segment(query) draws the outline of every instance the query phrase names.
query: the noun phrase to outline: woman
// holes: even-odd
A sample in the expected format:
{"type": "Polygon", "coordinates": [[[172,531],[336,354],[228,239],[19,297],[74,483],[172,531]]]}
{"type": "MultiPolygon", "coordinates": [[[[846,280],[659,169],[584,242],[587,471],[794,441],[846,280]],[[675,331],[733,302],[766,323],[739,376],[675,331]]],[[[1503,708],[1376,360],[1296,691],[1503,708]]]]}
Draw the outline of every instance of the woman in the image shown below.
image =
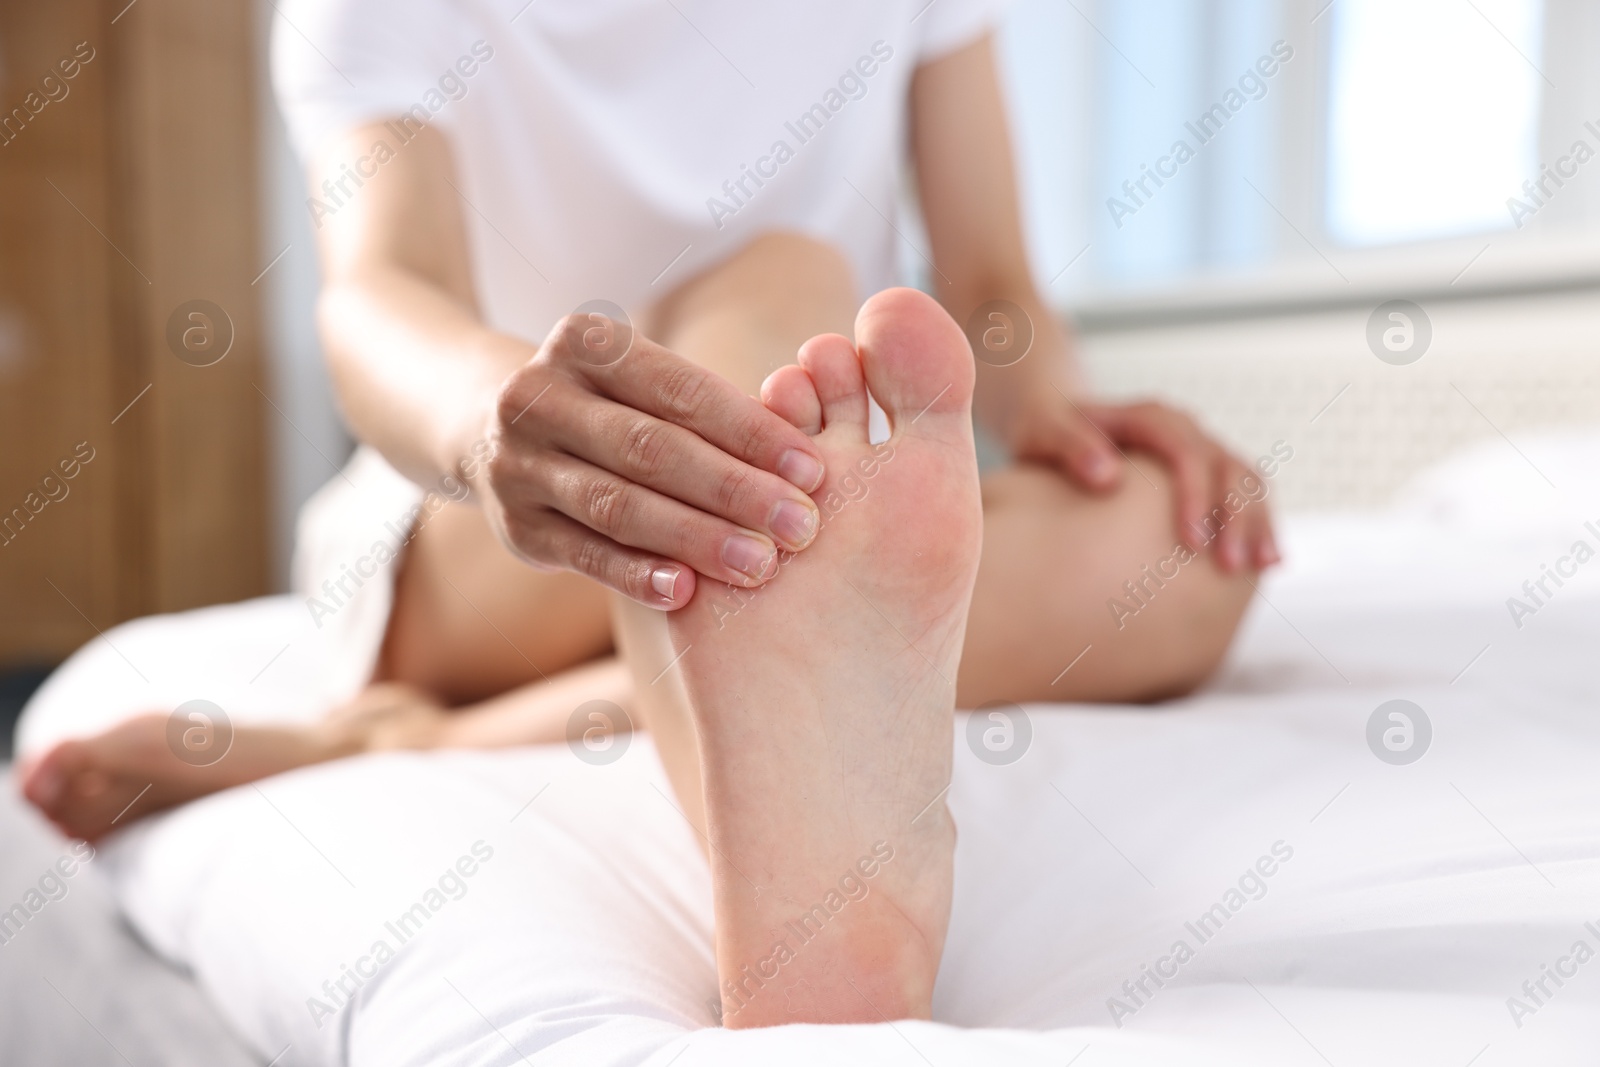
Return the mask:
{"type": "Polygon", "coordinates": [[[833,0],[780,10],[728,1],[340,2],[287,5],[277,28],[276,85],[307,166],[324,276],[320,327],[339,397],[363,448],[303,518],[297,572],[314,622],[348,629],[336,662],[354,696],[313,729],[240,729],[228,758],[203,769],[172,759],[160,714],[57,748],[27,770],[27,794],[68,833],[96,836],[133,800],[131,816],[294,766],[381,747],[534,743],[565,738],[577,708],[612,707],[599,726],[646,725],[713,866],[725,1018],[729,1025],[926,1016],[948,913],[953,832],[944,804],[953,706],[1029,700],[1145,701],[1192,689],[1221,659],[1251,592],[1250,573],[1278,559],[1264,505],[1236,505],[1254,475],[1172,408],[1093,403],[1072,370],[1068,340],[1030,280],[991,36],[992,5],[981,0],[862,4],[833,0]],[[771,933],[844,875],[871,889],[814,939],[780,950],[771,933]],[[906,145],[929,243],[925,254],[894,220],[906,145]],[[885,292],[904,253],[924,261],[940,305],[907,290],[885,292]],[[970,413],[1012,456],[977,482],[970,413]],[[1146,592],[1135,622],[1107,607],[1131,581],[1146,592]],[[1174,556],[1199,560],[1163,582],[1148,566],[1174,556]]]}

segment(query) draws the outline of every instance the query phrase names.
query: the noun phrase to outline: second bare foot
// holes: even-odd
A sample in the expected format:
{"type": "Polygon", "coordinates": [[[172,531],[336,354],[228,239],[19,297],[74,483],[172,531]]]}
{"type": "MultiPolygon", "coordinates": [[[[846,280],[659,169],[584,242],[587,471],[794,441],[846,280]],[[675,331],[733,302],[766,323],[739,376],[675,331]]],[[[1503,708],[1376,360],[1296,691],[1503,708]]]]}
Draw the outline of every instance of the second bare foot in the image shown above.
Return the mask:
{"type": "Polygon", "coordinates": [[[286,726],[234,725],[227,748],[210,763],[183,759],[172,749],[168,714],[154,713],[136,716],[92,737],[63,741],[18,768],[23,795],[66,835],[93,841],[144,816],[222,790],[315,763],[374,749],[430,747],[445,712],[412,688],[390,684],[370,686],[319,724],[286,726]]]}

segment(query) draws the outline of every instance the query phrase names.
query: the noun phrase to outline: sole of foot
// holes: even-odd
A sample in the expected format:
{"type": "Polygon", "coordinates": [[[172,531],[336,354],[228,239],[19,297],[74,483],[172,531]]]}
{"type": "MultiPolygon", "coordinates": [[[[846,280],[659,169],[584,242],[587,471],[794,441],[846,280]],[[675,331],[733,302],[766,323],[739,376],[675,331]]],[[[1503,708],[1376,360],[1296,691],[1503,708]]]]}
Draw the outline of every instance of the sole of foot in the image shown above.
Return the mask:
{"type": "Polygon", "coordinates": [[[744,1027],[794,1022],[865,1022],[927,1016],[949,919],[955,829],[943,799],[950,780],[955,679],[981,546],[982,518],[970,413],[974,360],[961,330],[932,299],[911,289],[880,292],[863,306],[856,323],[857,344],[837,335],[817,336],[800,349],[799,364],[776,371],[762,390],[769,407],[814,436],[830,472],[816,496],[823,525],[810,549],[782,559],[778,575],[759,591],[703,582],[693,601],[668,619],[699,735],[717,927],[717,956],[725,1026],[744,1027]],[[868,439],[868,390],[887,414],[892,435],[877,445],[868,439]]]}

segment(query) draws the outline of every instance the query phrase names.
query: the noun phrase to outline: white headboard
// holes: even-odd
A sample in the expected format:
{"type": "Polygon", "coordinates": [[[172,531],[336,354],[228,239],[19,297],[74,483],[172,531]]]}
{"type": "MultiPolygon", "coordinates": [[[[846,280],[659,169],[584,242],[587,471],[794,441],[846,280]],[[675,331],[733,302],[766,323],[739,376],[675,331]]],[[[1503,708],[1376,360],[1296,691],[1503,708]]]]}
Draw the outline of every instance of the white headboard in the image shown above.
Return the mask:
{"type": "Polygon", "coordinates": [[[1600,425],[1600,288],[1584,282],[1560,289],[1420,298],[1433,335],[1424,355],[1406,366],[1382,362],[1367,343],[1368,321],[1381,299],[1350,299],[1344,307],[1232,314],[1198,305],[1165,315],[1129,312],[1086,314],[1079,328],[1080,357],[1091,384],[1104,396],[1120,398],[1154,397],[1185,407],[1249,461],[1281,439],[1296,451],[1274,486],[1282,508],[1294,511],[1380,507],[1417,470],[1474,440],[1503,437],[1509,450],[1529,428],[1576,424],[1600,425]]]}

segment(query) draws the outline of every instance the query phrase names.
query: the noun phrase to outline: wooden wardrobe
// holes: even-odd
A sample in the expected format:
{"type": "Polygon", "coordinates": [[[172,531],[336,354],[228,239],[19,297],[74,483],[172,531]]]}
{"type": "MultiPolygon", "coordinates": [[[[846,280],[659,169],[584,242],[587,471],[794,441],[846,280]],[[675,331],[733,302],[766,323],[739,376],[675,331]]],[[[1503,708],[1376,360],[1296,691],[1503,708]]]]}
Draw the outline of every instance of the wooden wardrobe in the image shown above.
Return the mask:
{"type": "Polygon", "coordinates": [[[260,262],[254,55],[250,4],[206,0],[51,0],[47,3],[2,0],[0,9],[0,668],[52,663],[126,618],[260,595],[268,584],[265,407],[256,278],[260,262]]]}

